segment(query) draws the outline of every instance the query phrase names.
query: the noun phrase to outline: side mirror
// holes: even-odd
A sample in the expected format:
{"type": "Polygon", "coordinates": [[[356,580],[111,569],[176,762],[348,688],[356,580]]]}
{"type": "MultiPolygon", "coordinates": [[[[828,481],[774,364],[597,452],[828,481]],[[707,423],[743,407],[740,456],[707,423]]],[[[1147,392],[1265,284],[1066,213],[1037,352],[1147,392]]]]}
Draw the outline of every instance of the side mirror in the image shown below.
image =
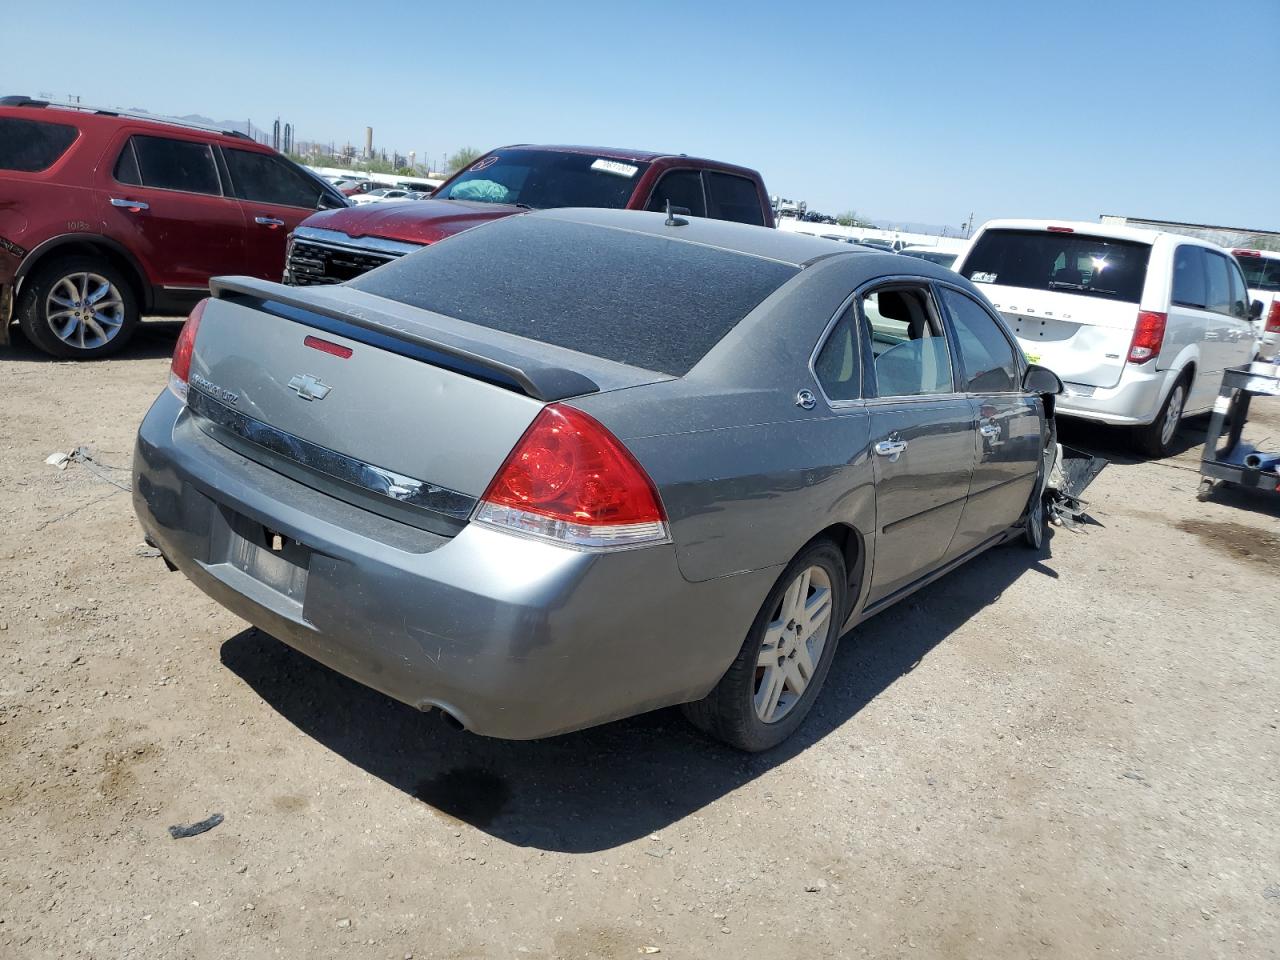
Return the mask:
{"type": "Polygon", "coordinates": [[[1022,385],[1025,392],[1040,395],[1060,395],[1064,389],[1062,381],[1051,369],[1035,364],[1030,364],[1024,375],[1022,385]]]}
{"type": "Polygon", "coordinates": [[[1251,302],[1248,316],[1251,321],[1256,321],[1260,319],[1263,312],[1264,306],[1261,300],[1256,299],[1251,302]]]}

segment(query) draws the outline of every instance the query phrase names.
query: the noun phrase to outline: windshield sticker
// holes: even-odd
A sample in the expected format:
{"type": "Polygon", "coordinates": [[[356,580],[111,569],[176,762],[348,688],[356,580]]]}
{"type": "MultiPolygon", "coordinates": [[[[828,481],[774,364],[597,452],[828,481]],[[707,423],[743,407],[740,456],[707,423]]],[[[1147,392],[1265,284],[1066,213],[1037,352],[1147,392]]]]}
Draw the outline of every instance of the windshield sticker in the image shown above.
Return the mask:
{"type": "Polygon", "coordinates": [[[469,168],[469,172],[478,172],[488,168],[497,162],[501,158],[497,155],[492,155],[483,158],[474,164],[469,168]]]}
{"type": "Polygon", "coordinates": [[[633,177],[639,170],[637,166],[607,159],[595,159],[591,165],[591,169],[627,178],[633,177]]]}
{"type": "Polygon", "coordinates": [[[976,271],[972,273],[970,277],[970,281],[977,283],[995,283],[998,275],[996,273],[976,271]]]}

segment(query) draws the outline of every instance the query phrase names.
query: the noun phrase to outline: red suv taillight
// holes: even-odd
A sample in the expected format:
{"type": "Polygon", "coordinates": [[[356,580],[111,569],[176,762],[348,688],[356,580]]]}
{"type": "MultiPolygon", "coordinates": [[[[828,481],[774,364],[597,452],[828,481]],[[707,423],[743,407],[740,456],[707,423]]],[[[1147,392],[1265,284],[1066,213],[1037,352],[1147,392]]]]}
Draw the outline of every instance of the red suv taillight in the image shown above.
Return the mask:
{"type": "Polygon", "coordinates": [[[1137,323],[1128,356],[1128,360],[1133,363],[1143,363],[1157,355],[1162,344],[1167,322],[1167,313],[1142,310],[1138,315],[1137,323]]]}
{"type": "Polygon", "coordinates": [[[190,369],[196,336],[202,315],[208,302],[207,298],[198,302],[191,311],[180,332],[171,363],[168,381],[168,386],[171,392],[185,403],[187,399],[190,369]]]}
{"type": "Polygon", "coordinates": [[[666,517],[654,484],[630,452],[599,422],[575,408],[553,404],[542,409],[490,483],[473,516],[478,521],[515,532],[581,548],[629,547],[668,540],[666,517]]]}
{"type": "Polygon", "coordinates": [[[1267,333],[1280,333],[1280,294],[1272,302],[1269,311],[1265,329],[1267,333]]]}

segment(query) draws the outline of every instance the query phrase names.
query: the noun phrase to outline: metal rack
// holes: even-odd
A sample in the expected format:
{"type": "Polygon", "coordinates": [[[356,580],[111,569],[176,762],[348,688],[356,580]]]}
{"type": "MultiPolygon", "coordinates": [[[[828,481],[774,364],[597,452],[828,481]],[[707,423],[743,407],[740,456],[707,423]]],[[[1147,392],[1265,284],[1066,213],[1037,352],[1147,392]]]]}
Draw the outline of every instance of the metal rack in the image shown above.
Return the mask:
{"type": "Polygon", "coordinates": [[[1201,478],[1197,499],[1206,501],[1219,481],[1271,493],[1280,493],[1280,450],[1265,452],[1242,440],[1242,433],[1252,397],[1256,395],[1280,396],[1280,365],[1262,362],[1225,369],[1219,395],[1215,403],[1202,453],[1200,472],[1201,478]],[[1224,424],[1229,418],[1230,424],[1225,445],[1219,446],[1224,424]]]}

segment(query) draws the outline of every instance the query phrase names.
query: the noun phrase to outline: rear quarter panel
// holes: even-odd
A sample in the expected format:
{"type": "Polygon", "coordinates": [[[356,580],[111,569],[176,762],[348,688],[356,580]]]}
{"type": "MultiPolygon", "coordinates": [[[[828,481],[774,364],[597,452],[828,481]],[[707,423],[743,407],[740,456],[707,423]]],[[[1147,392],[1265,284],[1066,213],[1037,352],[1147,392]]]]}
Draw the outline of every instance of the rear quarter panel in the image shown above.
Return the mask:
{"type": "Polygon", "coordinates": [[[858,532],[867,548],[864,570],[870,571],[875,504],[869,445],[869,419],[862,409],[834,412],[820,400],[813,410],[803,410],[795,401],[799,389],[818,391],[808,361],[828,323],[866,273],[846,254],[811,266],[763,303],[683,379],[581,398],[573,403],[600,419],[628,445],[657,484],[670,521],[681,572],[690,581],[705,581],[750,570],[782,567],[814,536],[836,523],[858,532]]]}

